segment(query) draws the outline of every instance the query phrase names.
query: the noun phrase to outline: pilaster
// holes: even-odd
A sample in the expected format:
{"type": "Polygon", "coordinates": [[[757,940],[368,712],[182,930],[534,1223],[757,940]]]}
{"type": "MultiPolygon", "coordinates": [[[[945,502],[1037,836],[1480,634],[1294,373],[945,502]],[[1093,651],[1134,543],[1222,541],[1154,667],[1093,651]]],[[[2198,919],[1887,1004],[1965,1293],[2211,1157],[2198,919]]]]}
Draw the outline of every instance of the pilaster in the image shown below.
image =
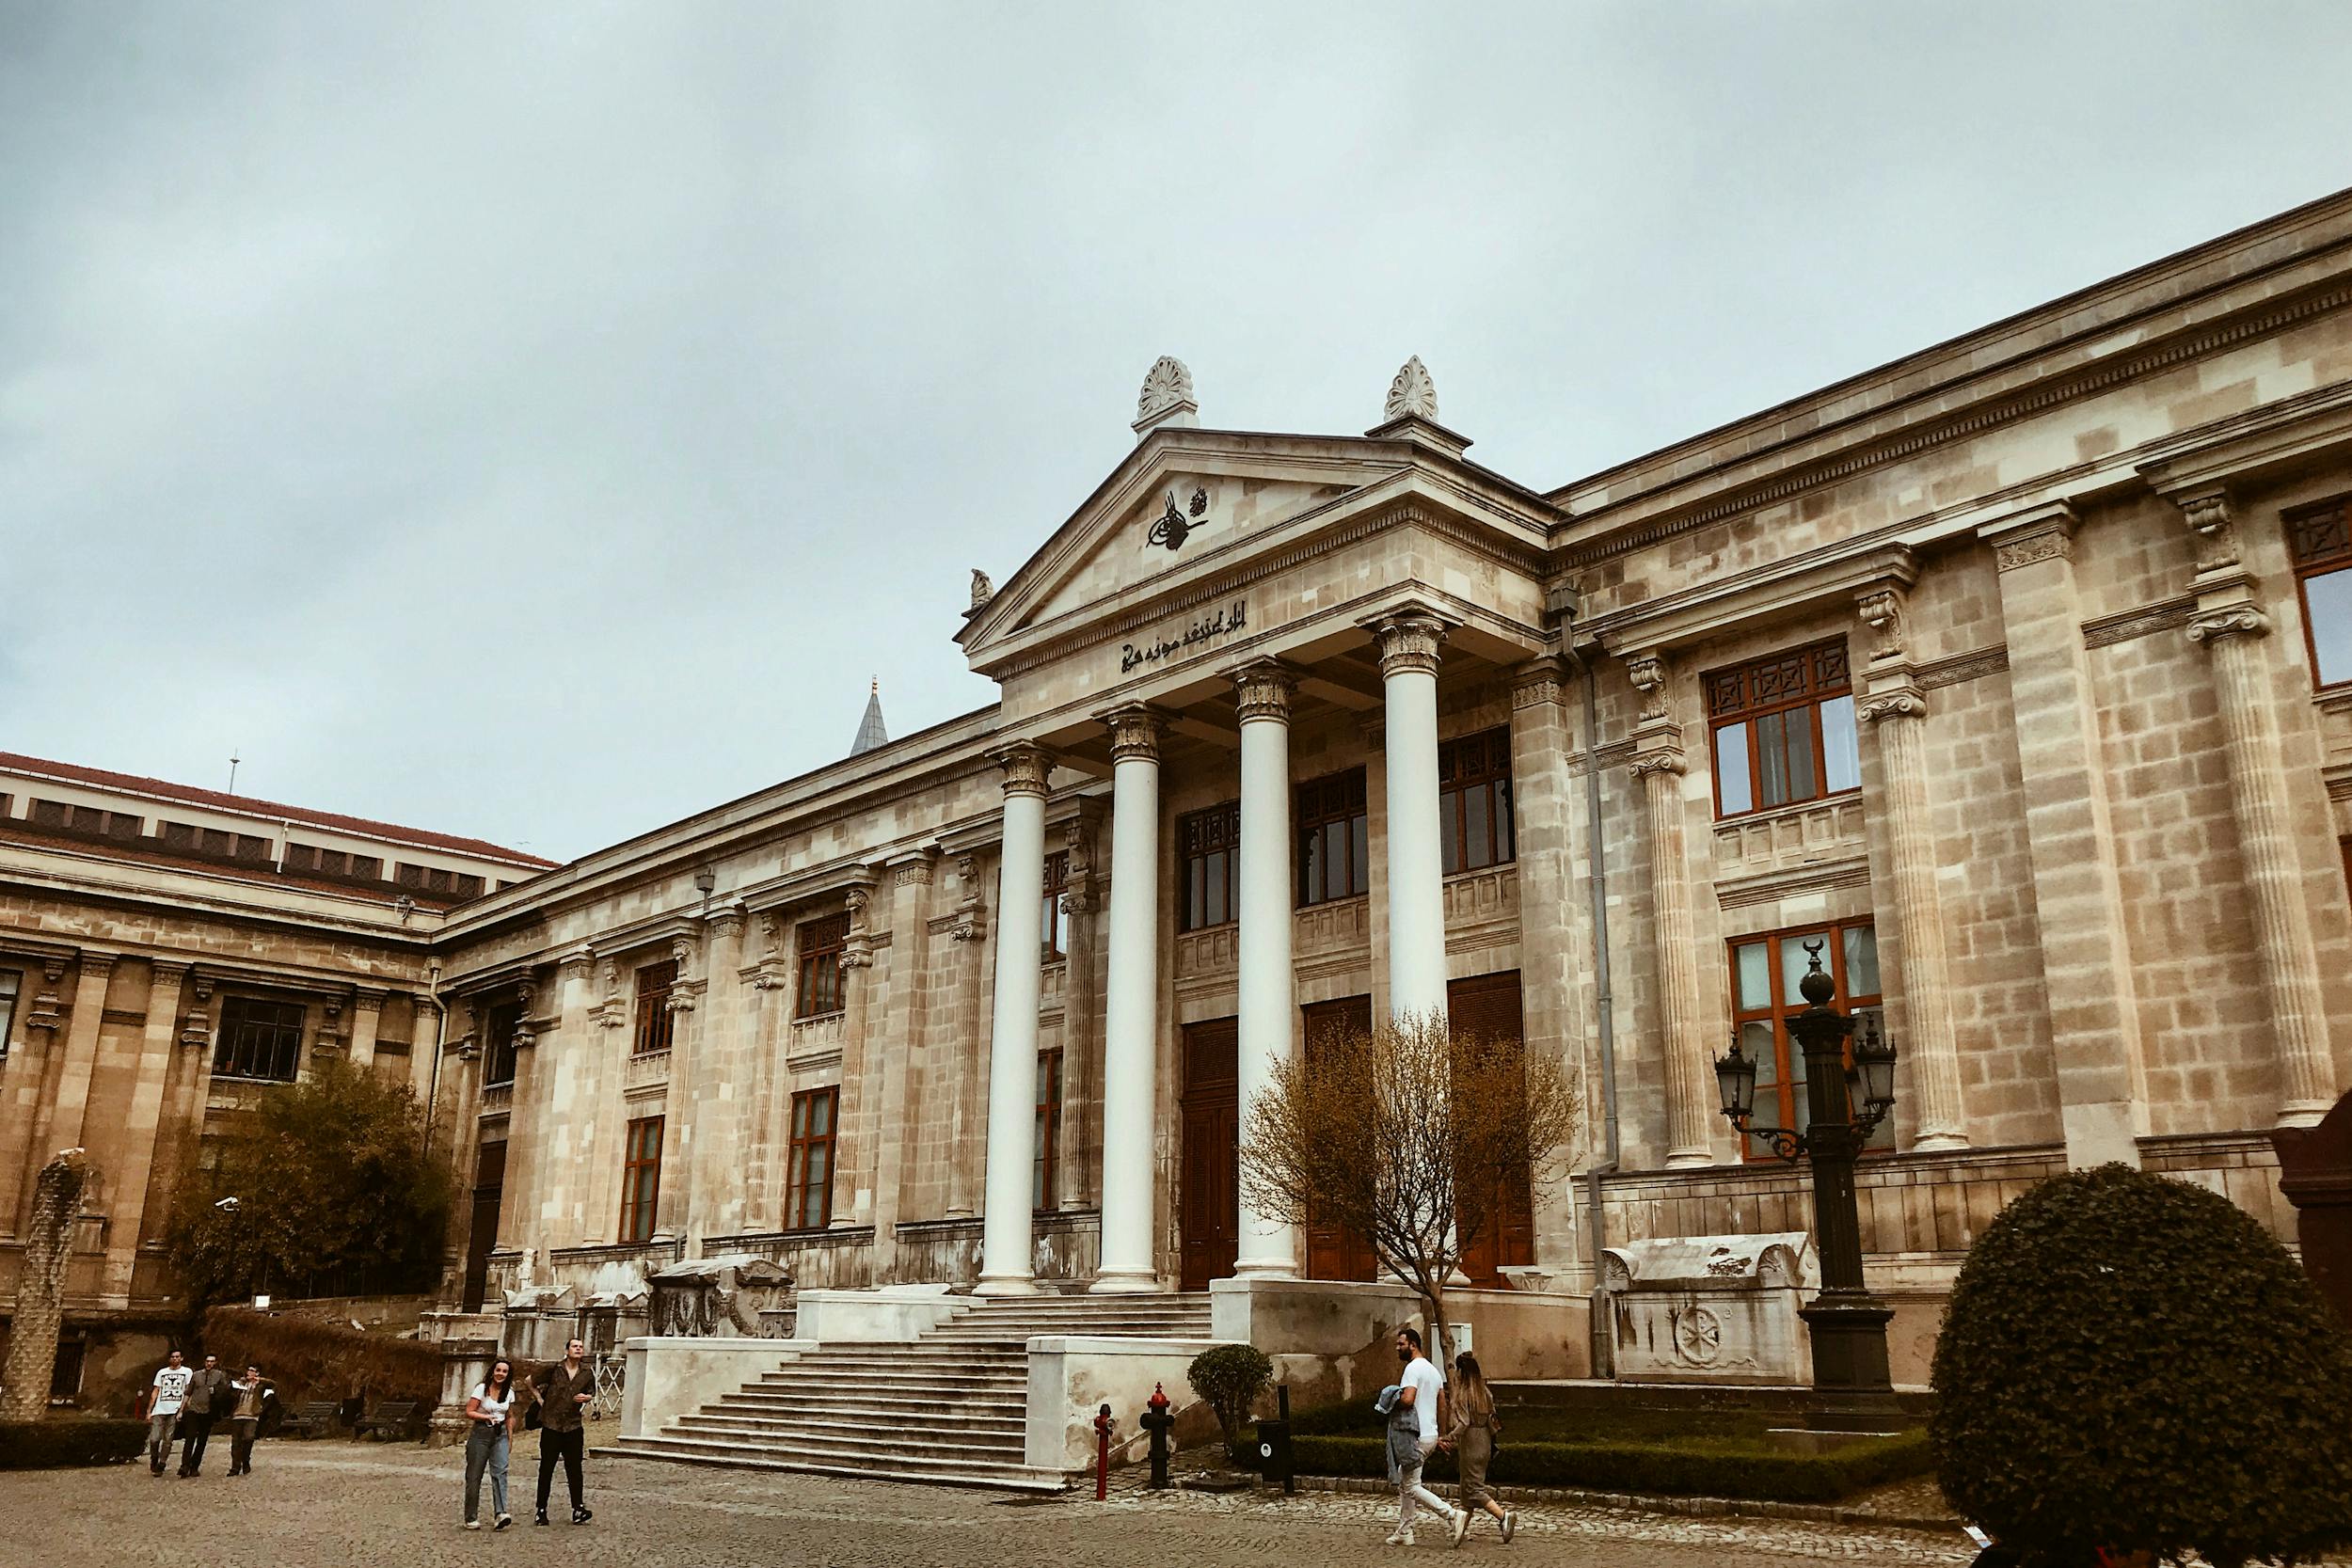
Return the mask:
{"type": "Polygon", "coordinates": [[[1643,790],[1648,835],[1660,1022],[1658,1041],[1666,1100],[1667,1167],[1679,1168],[1710,1164],[1717,1110],[1711,1074],[1710,1032],[1701,998],[1685,832],[1685,764],[1680,725],[1673,719],[1669,669],[1663,655],[1648,651],[1627,658],[1628,673],[1642,699],[1630,771],[1643,790]]]}
{"type": "Polygon", "coordinates": [[[989,930],[979,853],[970,850],[957,857],[959,898],[950,935],[958,950],[952,1028],[942,1053],[950,1087],[951,1154],[946,1216],[969,1219],[979,1212],[980,1172],[984,1158],[982,1125],[986,1092],[985,1070],[993,1012],[981,1005],[993,989],[989,930]]]}
{"type": "MultiPolygon", "coordinates": [[[[1574,811],[1567,764],[1575,745],[1563,698],[1563,660],[1549,655],[1520,665],[1511,675],[1512,797],[1518,886],[1524,1048],[1530,1057],[1555,1059],[1573,1083],[1584,1077],[1578,974],[1578,944],[1590,937],[1571,871],[1568,835],[1574,811]]],[[[1551,1182],[1535,1193],[1536,1262],[1553,1271],[1572,1273],[1590,1267],[1580,1250],[1574,1190],[1567,1182],[1551,1182]]]]}
{"type": "Polygon", "coordinates": [[[348,1048],[350,1059],[356,1067],[373,1069],[380,1029],[382,1006],[389,992],[382,989],[362,987],[356,990],[351,1006],[351,1032],[348,1048]]]}
{"type": "Polygon", "coordinates": [[[849,925],[841,963],[844,1007],[840,1108],[831,1220],[834,1228],[873,1224],[879,1124],[889,1068],[872,1027],[880,1003],[878,989],[889,988],[896,954],[885,957],[883,967],[877,968],[874,901],[878,879],[877,868],[863,868],[845,890],[849,925]]]}
{"type": "Polygon", "coordinates": [[[181,1053],[177,1047],[180,1000],[189,965],[157,959],[151,963],[147,1006],[130,1102],[122,1129],[121,1164],[106,1183],[109,1227],[102,1294],[110,1305],[129,1306],[139,1246],[151,1218],[156,1217],[150,1186],[159,1145],[172,1134],[163,1121],[167,1085],[181,1053]]]}
{"type": "Polygon", "coordinates": [[[893,859],[882,869],[888,891],[889,975],[882,1033],[880,1117],[874,1139],[873,1212],[876,1278],[890,1278],[896,1263],[896,1227],[902,1215],[910,1158],[910,1132],[918,1117],[916,1065],[924,1061],[930,1031],[928,985],[931,959],[930,924],[936,871],[936,857],[927,850],[893,859]]]}

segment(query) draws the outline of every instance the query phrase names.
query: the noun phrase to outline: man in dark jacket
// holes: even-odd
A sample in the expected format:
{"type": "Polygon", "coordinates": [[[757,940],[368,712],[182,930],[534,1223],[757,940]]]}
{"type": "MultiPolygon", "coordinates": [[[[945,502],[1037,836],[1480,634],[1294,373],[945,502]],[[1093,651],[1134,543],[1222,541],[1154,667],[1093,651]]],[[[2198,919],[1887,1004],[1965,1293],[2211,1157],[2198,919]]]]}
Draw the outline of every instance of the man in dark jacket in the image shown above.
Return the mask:
{"type": "Polygon", "coordinates": [[[574,1338],[568,1341],[564,1359],[547,1368],[532,1381],[540,1410],[541,1448],[535,1522],[539,1526],[548,1525],[548,1509],[554,1471],[560,1458],[564,1466],[575,1525],[587,1524],[593,1513],[584,1504],[582,1470],[585,1412],[595,1394],[595,1369],[586,1359],[586,1342],[574,1338]]]}
{"type": "Polygon", "coordinates": [[[206,1354],[201,1369],[193,1374],[184,1396],[179,1429],[183,1443],[179,1474],[183,1478],[199,1476],[213,1425],[217,1418],[227,1414],[231,1379],[219,1366],[217,1355],[206,1354]]]}

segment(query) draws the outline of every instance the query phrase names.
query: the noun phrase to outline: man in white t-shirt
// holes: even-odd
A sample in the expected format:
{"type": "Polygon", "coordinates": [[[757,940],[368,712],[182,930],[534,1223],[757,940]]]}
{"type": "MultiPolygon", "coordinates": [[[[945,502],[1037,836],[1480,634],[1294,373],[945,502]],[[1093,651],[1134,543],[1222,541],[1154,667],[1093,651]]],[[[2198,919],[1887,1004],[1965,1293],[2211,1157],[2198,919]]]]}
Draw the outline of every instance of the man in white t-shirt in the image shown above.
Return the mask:
{"type": "Polygon", "coordinates": [[[1441,1371],[1423,1355],[1421,1336],[1408,1326],[1399,1332],[1394,1342],[1403,1370],[1394,1419],[1401,1421],[1408,1412],[1418,1433],[1418,1452],[1415,1464],[1398,1465],[1399,1507],[1397,1525],[1388,1544],[1413,1545],[1411,1526],[1417,1502],[1447,1521],[1454,1544],[1458,1545],[1470,1521],[1468,1512],[1452,1507],[1422,1484],[1423,1465],[1438,1442],[1438,1405],[1445,1383],[1441,1371]]]}
{"type": "Polygon", "coordinates": [[[149,1448],[151,1475],[164,1476],[166,1457],[173,1441],[182,1407],[194,1373],[180,1351],[170,1351],[166,1366],[156,1372],[148,1397],[149,1448]]]}

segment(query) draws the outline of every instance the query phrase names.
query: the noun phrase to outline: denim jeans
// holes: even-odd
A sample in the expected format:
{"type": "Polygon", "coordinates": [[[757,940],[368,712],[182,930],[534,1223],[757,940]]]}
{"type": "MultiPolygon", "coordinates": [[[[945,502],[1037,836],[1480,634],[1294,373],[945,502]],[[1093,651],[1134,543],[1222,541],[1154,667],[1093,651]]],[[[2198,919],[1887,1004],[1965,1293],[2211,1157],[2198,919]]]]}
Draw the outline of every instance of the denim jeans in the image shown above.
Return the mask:
{"type": "Polygon", "coordinates": [[[508,1491],[509,1436],[505,1422],[475,1422],[469,1432],[466,1449],[466,1480],[465,1520],[469,1523],[478,1520],[481,1485],[485,1469],[490,1479],[494,1517],[508,1514],[508,1491]]]}

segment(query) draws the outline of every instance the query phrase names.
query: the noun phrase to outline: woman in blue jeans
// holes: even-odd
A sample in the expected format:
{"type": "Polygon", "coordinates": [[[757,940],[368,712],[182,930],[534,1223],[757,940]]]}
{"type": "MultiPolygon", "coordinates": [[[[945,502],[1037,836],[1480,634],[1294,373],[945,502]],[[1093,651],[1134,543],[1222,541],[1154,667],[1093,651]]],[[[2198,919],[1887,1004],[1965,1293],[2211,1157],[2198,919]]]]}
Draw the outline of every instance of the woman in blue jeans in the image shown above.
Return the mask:
{"type": "Polygon", "coordinates": [[[516,1391],[511,1362],[501,1357],[495,1362],[486,1378],[471,1391],[465,1408],[469,1423],[466,1452],[466,1490],[464,1528],[480,1529],[479,1504],[482,1480],[486,1469],[491,1482],[495,1529],[504,1529],[514,1523],[508,1512],[508,1472],[511,1434],[516,1416],[516,1391]]]}

